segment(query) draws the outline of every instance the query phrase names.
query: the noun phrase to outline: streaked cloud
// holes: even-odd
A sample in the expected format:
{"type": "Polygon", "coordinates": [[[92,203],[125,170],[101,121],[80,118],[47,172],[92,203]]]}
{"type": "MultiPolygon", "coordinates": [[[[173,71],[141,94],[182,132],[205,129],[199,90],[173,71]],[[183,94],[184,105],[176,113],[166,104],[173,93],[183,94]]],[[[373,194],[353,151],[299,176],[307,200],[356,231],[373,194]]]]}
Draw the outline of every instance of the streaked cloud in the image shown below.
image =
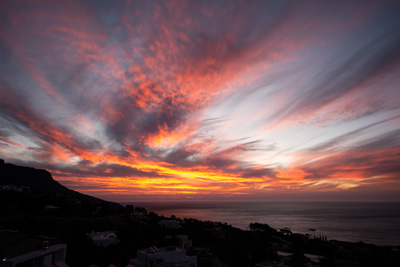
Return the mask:
{"type": "Polygon", "coordinates": [[[394,1],[375,1],[361,4],[357,1],[327,2],[262,1],[166,2],[151,1],[85,2],[19,1],[1,3],[0,46],[0,155],[5,161],[49,169],[61,183],[79,191],[114,199],[145,198],[149,196],[218,198],[235,197],[249,198],[285,195],[302,197],[306,194],[327,194],[326,199],[339,196],[367,198],[369,193],[376,200],[400,191],[399,171],[400,79],[400,21],[398,17],[400,5],[394,1]]]}

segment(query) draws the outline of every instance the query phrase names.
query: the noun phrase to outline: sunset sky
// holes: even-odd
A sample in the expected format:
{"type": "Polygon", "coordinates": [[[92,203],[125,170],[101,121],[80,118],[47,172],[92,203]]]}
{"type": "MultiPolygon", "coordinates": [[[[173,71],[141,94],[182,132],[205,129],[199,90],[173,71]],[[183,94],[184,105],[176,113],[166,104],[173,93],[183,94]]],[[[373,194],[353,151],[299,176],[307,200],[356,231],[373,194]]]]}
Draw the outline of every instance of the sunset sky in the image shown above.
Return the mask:
{"type": "Polygon", "coordinates": [[[400,1],[38,1],[0,1],[0,157],[9,163],[48,169],[57,181],[73,190],[114,201],[206,199],[211,200],[314,200],[400,201],[400,1]]]}

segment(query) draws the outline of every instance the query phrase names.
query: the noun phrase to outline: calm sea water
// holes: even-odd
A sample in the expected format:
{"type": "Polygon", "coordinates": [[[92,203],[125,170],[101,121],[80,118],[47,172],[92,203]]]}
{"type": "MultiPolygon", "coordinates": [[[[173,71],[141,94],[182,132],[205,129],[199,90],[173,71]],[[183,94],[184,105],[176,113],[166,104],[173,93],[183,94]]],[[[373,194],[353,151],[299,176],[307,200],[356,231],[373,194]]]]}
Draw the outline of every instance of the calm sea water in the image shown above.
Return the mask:
{"type": "Polygon", "coordinates": [[[174,215],[180,218],[192,218],[207,221],[225,222],[243,230],[249,229],[249,224],[253,222],[266,223],[277,230],[288,226],[294,232],[315,235],[326,235],[330,241],[332,239],[356,242],[360,241],[382,245],[400,245],[400,203],[365,203],[307,202],[288,203],[276,202],[196,202],[136,202],[131,205],[144,207],[149,211],[153,211],[159,215],[169,216],[174,215]]]}

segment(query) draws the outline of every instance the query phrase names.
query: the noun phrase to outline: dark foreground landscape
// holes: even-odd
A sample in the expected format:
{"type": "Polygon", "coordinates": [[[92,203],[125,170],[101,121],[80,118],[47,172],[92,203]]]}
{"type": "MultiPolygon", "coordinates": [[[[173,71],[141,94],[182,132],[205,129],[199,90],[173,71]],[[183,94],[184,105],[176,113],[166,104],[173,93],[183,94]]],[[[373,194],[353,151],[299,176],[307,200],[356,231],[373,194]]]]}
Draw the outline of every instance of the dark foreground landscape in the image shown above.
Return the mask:
{"type": "MultiPolygon", "coordinates": [[[[255,222],[250,225],[250,231],[241,230],[222,222],[202,221],[191,218],[176,218],[172,216],[167,218],[133,205],[124,206],[85,195],[68,189],[56,182],[47,171],[7,164],[0,161],[0,261],[0,266],[7,266],[7,260],[33,251],[50,249],[57,244],[66,244],[65,263],[53,262],[51,266],[122,266],[147,264],[143,266],[400,266],[400,246],[380,246],[360,242],[356,243],[328,240],[323,236],[310,236],[291,232],[290,229],[277,230],[268,226],[267,222],[255,222]],[[155,255],[164,249],[168,252],[181,250],[186,252],[188,259],[196,259],[196,265],[189,263],[169,263],[157,260],[140,261],[137,256],[150,254],[155,255]],[[99,239],[94,238],[98,232],[108,233],[109,238],[99,239]]],[[[15,266],[46,266],[43,261],[22,263],[15,266]]]]}

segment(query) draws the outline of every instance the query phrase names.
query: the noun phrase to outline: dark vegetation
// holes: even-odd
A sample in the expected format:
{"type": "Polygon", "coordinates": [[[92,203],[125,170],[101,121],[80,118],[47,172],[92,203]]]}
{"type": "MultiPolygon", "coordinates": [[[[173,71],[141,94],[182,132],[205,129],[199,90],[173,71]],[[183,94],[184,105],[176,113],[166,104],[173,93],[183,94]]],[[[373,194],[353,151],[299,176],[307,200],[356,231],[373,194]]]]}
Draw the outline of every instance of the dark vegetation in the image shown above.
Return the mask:
{"type": "Polygon", "coordinates": [[[0,168],[0,185],[9,184],[29,186],[30,190],[20,192],[13,190],[0,192],[0,230],[16,230],[24,234],[54,236],[67,245],[67,263],[71,266],[89,266],[93,264],[104,266],[111,264],[121,267],[127,265],[130,258],[135,258],[137,249],[153,246],[161,247],[176,244],[176,236],[182,234],[188,236],[194,245],[187,249],[188,255],[198,255],[198,266],[253,266],[257,263],[265,261],[284,263],[288,266],[306,266],[311,260],[303,255],[313,254],[322,256],[317,266],[400,266],[400,247],[386,247],[369,244],[311,239],[305,235],[284,233],[276,230],[263,223],[250,223],[250,231],[240,230],[222,222],[201,221],[190,218],[172,218],[180,221],[181,229],[172,229],[161,227],[158,222],[166,218],[132,205],[123,206],[84,195],[68,189],[55,182],[47,171],[11,165],[12,172],[4,171],[4,166],[12,164],[3,164],[0,168]],[[106,248],[97,246],[85,234],[92,231],[115,231],[120,239],[119,243],[106,248]],[[15,178],[19,172],[24,173],[21,179],[15,178]],[[282,256],[279,252],[290,253],[290,256],[282,256]],[[50,205],[54,208],[46,209],[50,205]]]}

